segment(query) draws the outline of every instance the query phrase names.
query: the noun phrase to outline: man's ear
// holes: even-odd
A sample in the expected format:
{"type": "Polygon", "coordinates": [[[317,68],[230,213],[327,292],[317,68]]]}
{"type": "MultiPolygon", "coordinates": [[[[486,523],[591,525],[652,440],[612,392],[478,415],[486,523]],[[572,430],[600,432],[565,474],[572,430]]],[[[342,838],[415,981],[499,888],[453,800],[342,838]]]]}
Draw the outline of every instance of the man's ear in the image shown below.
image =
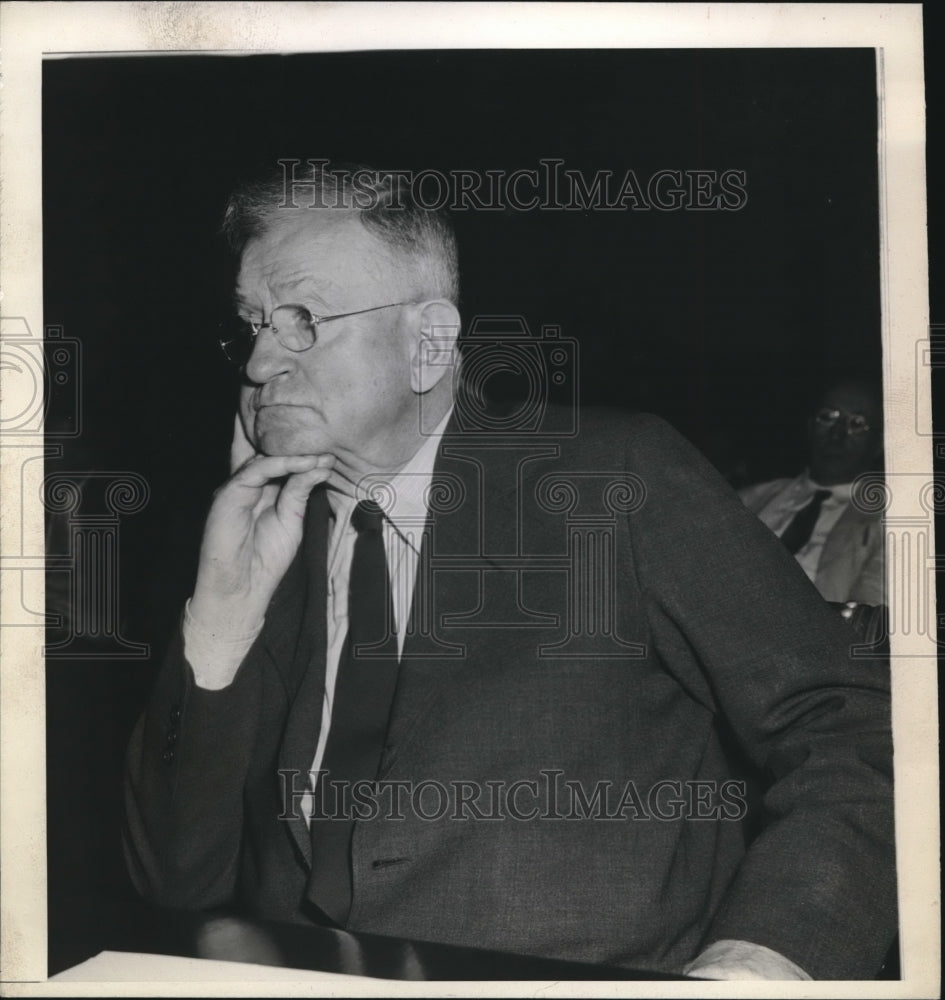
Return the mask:
{"type": "Polygon", "coordinates": [[[445,377],[452,378],[459,366],[459,356],[457,344],[461,320],[457,309],[450,301],[439,299],[423,303],[419,316],[418,333],[412,344],[411,363],[411,389],[419,394],[427,393],[445,377]]]}

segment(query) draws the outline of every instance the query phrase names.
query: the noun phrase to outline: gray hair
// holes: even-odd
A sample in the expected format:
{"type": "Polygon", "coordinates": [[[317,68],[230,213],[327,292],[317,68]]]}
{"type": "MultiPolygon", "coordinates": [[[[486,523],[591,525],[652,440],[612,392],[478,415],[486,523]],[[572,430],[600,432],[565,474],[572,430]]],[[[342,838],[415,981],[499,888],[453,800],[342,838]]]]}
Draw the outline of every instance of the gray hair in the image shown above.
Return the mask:
{"type": "Polygon", "coordinates": [[[418,206],[402,173],[386,173],[362,165],[331,163],[326,160],[308,160],[312,174],[296,178],[293,167],[301,161],[280,161],[281,170],[266,177],[243,184],[230,196],[223,218],[222,232],[234,253],[240,254],[248,242],[281,225],[296,223],[301,211],[338,209],[356,212],[362,224],[389,249],[393,260],[413,285],[412,293],[432,298],[444,298],[458,305],[459,289],[458,254],[453,227],[444,213],[418,206]],[[286,165],[290,165],[291,175],[287,175],[286,165]]]}

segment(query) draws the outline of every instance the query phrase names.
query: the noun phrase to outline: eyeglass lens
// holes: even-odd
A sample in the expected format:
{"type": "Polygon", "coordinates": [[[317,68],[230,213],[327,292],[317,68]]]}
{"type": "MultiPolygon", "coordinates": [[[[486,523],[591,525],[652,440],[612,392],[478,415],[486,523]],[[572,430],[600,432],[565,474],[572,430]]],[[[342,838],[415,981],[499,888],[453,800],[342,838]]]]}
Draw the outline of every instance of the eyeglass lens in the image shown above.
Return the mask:
{"type": "Polygon", "coordinates": [[[292,305],[278,307],[274,310],[269,324],[275,336],[286,349],[294,351],[302,351],[307,349],[315,343],[316,327],[311,315],[304,307],[292,305]]]}
{"type": "Polygon", "coordinates": [[[840,421],[844,422],[847,433],[854,435],[863,433],[869,430],[869,423],[862,414],[845,414],[838,409],[822,408],[816,415],[816,422],[825,427],[832,427],[840,421]]]}
{"type": "Polygon", "coordinates": [[[236,316],[221,330],[220,345],[226,358],[233,363],[241,366],[247,363],[252,353],[258,331],[266,327],[270,328],[277,341],[288,350],[299,352],[312,348],[316,338],[316,323],[308,310],[301,306],[289,305],[277,307],[273,312],[268,324],[256,324],[236,316]]]}

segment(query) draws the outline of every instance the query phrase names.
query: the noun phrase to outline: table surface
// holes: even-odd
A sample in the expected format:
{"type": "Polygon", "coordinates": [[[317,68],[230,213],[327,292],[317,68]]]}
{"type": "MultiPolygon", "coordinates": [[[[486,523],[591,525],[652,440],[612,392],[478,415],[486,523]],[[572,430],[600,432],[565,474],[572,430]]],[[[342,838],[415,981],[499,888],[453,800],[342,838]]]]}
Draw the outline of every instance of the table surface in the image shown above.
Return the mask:
{"type": "Polygon", "coordinates": [[[179,958],[248,963],[256,966],[395,980],[422,981],[554,981],[683,980],[687,978],[658,972],[526,956],[495,951],[361,934],[314,924],[282,924],[242,918],[226,913],[195,913],[161,909],[143,904],[123,905],[114,938],[108,942],[108,952],[174,956],[179,958]]]}

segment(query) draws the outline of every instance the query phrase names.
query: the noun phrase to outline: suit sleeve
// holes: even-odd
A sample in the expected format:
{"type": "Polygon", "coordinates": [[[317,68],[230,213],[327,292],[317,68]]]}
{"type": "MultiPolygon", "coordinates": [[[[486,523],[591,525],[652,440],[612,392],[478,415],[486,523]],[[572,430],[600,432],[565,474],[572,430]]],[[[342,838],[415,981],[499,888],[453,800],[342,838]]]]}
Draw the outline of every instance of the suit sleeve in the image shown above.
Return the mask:
{"type": "Polygon", "coordinates": [[[770,779],[764,800],[766,824],[749,849],[718,910],[703,946],[726,938],[764,945],[792,960],[814,978],[873,978],[896,931],[891,732],[888,663],[850,658],[850,633],[821,598],[792,558],[695,450],[658,418],[641,417],[629,428],[629,468],[642,478],[647,491],[642,508],[629,516],[635,571],[646,600],[655,643],[667,628],[683,636],[709,685],[718,715],[723,716],[748,754],[770,779]]]}
{"type": "Polygon", "coordinates": [[[126,760],[124,850],[126,861],[134,886],[145,898],[164,906],[197,909],[222,905],[232,899],[236,885],[243,821],[243,788],[252,750],[258,714],[260,674],[251,651],[229,687],[215,691],[198,688],[183,652],[181,635],[175,637],[157,679],[150,701],[132,736],[126,760]]]}

